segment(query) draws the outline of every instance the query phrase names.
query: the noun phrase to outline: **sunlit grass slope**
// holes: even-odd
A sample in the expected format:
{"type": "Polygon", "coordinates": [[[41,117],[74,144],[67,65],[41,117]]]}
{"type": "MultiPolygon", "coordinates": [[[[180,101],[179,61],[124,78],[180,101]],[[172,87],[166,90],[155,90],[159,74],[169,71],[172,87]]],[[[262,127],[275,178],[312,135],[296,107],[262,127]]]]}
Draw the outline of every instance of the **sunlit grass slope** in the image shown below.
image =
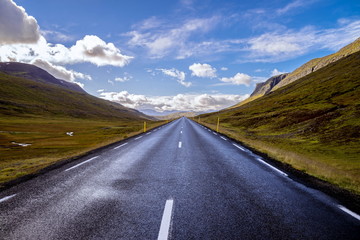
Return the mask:
{"type": "Polygon", "coordinates": [[[37,82],[23,78],[15,77],[0,73],[0,184],[24,175],[34,173],[43,168],[61,160],[81,155],[94,149],[131,136],[143,131],[143,121],[147,122],[149,129],[163,123],[149,120],[146,116],[134,110],[126,108],[120,105],[94,97],[88,94],[69,90],[55,85],[37,82]],[[25,147],[18,144],[30,144],[25,147]]]}
{"type": "Polygon", "coordinates": [[[360,51],[325,67],[294,82],[267,95],[239,107],[201,116],[201,122],[213,127],[220,116],[220,130],[232,137],[279,160],[290,164],[296,168],[359,194],[360,190],[360,51]]]}

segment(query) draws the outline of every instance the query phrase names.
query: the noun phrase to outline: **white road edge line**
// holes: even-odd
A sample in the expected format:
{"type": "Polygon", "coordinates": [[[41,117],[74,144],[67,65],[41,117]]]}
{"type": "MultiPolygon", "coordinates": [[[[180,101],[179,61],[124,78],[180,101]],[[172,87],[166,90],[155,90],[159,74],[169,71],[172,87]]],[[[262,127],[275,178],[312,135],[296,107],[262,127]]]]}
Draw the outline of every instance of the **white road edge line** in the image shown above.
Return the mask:
{"type": "Polygon", "coordinates": [[[91,158],[81,163],[67,169],[64,171],[68,171],[80,166],[95,159],[99,157],[100,156],[96,156],[96,157],[91,158]]]}
{"type": "Polygon", "coordinates": [[[167,240],[169,237],[169,233],[172,220],[173,204],[173,199],[168,199],[165,204],[165,206],[162,218],[159,232],[157,240],[167,240]]]}
{"type": "Polygon", "coordinates": [[[357,214],[353,212],[345,207],[341,205],[338,205],[338,208],[344,212],[350,215],[360,221],[360,215],[357,214]]]}
{"type": "Polygon", "coordinates": [[[227,141],[227,139],[221,136],[219,137],[221,138],[226,141],[227,141]]]}
{"type": "Polygon", "coordinates": [[[140,136],[136,138],[134,139],[137,140],[143,137],[144,136],[140,136]]]}
{"type": "Polygon", "coordinates": [[[148,133],[145,134],[147,135],[152,134],[150,133],[152,132],[148,132],[148,133]]]}
{"type": "Polygon", "coordinates": [[[181,148],[182,147],[182,143],[181,140],[178,144],[178,148],[181,148]]]}
{"type": "Polygon", "coordinates": [[[1,199],[0,198],[0,203],[3,202],[7,201],[8,200],[9,200],[17,195],[18,194],[14,194],[9,196],[8,196],[1,199]]]}
{"type": "Polygon", "coordinates": [[[123,144],[118,146],[113,149],[117,149],[124,146],[128,144],[129,143],[125,143],[123,144]]]}
{"type": "Polygon", "coordinates": [[[235,144],[233,144],[234,146],[243,151],[247,151],[245,149],[235,144]]]}
{"type": "Polygon", "coordinates": [[[288,175],[280,170],[274,167],[266,162],[259,158],[256,159],[261,162],[274,170],[283,175],[287,177],[288,175]]]}

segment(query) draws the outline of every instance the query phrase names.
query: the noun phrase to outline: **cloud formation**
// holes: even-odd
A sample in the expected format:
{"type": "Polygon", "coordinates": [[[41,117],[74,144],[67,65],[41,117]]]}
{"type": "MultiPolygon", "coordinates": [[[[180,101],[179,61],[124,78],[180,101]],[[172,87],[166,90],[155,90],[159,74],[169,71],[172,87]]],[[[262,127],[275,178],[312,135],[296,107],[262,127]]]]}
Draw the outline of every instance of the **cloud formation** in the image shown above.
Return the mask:
{"type": "Polygon", "coordinates": [[[129,74],[126,72],[125,72],[123,77],[116,77],[114,80],[114,81],[119,82],[125,82],[131,80],[133,77],[129,74]]]}
{"type": "Polygon", "coordinates": [[[24,8],[16,5],[16,3],[11,0],[0,0],[0,44],[29,43],[34,43],[38,41],[40,37],[40,32],[39,27],[35,18],[27,14],[24,8]]]}
{"type": "Polygon", "coordinates": [[[192,55],[191,51],[187,51],[192,44],[191,38],[196,37],[201,33],[207,32],[214,27],[214,26],[218,21],[218,17],[213,17],[209,18],[203,18],[189,19],[180,24],[175,26],[166,22],[162,22],[158,19],[151,18],[143,22],[143,25],[135,25],[136,29],[123,35],[130,37],[128,44],[132,47],[144,47],[148,52],[149,57],[154,58],[162,58],[170,54],[175,54],[176,58],[184,58],[192,55]],[[157,30],[154,30],[155,26],[157,30]]]}
{"type": "Polygon", "coordinates": [[[67,70],[65,67],[61,66],[54,65],[46,61],[39,59],[34,59],[34,60],[30,62],[32,64],[41,68],[45,70],[55,77],[59,79],[65,80],[71,82],[75,82],[75,79],[79,79],[92,80],[91,76],[71,70],[67,70]]]}
{"type": "Polygon", "coordinates": [[[182,85],[186,87],[189,87],[193,84],[190,82],[186,82],[185,80],[185,76],[186,76],[185,72],[180,71],[174,68],[170,69],[156,69],[162,72],[163,74],[176,78],[178,82],[182,85]]]}
{"type": "Polygon", "coordinates": [[[238,73],[234,76],[229,78],[224,77],[220,79],[223,82],[235,85],[244,85],[249,86],[251,82],[252,78],[252,77],[246,74],[242,73],[238,73]]]}
{"type": "Polygon", "coordinates": [[[192,72],[191,76],[203,77],[214,78],[217,76],[216,73],[216,68],[213,68],[211,65],[204,63],[205,64],[195,63],[190,66],[189,65],[189,70],[193,71],[192,72]]]}
{"type": "Polygon", "coordinates": [[[193,111],[202,112],[219,110],[233,105],[238,103],[250,96],[248,95],[236,95],[216,94],[212,95],[208,94],[178,94],[174,96],[164,96],[148,97],[144,95],[139,95],[131,94],[125,90],[120,92],[101,92],[100,95],[104,99],[112,101],[117,102],[127,107],[139,109],[151,109],[160,112],[177,110],[178,111],[193,111]]]}

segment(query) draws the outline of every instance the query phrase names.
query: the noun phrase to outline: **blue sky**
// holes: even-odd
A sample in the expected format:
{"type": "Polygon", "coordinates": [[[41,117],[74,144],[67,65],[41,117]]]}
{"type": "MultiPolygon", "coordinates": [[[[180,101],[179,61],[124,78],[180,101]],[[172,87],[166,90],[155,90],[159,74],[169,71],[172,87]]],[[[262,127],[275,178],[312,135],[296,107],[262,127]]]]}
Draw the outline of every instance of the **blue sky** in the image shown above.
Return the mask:
{"type": "Polygon", "coordinates": [[[159,0],[148,1],[144,0],[52,0],[3,0],[0,5],[0,60],[31,63],[43,68],[57,77],[80,84],[90,94],[120,103],[126,106],[141,109],[149,109],[161,112],[180,110],[208,111],[220,109],[234,104],[244,99],[254,90],[256,83],[264,81],[273,75],[292,71],[310,59],[330,54],[360,37],[360,1],[314,0],[267,1],[213,0],[181,0],[177,1],[159,0]]]}

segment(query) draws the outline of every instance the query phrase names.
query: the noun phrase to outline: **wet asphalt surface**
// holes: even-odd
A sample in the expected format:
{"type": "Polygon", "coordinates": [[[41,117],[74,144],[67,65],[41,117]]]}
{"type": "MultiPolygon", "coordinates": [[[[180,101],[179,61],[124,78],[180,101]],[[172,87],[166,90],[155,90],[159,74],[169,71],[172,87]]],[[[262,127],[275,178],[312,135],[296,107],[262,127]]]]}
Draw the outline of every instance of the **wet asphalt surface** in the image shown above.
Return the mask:
{"type": "Polygon", "coordinates": [[[4,191],[0,192],[0,239],[157,239],[166,201],[172,199],[173,205],[168,239],[360,239],[360,221],[339,209],[337,202],[319,191],[305,187],[260,161],[261,157],[228,139],[185,118],[181,118],[160,128],[110,147],[20,184],[4,191]]]}

